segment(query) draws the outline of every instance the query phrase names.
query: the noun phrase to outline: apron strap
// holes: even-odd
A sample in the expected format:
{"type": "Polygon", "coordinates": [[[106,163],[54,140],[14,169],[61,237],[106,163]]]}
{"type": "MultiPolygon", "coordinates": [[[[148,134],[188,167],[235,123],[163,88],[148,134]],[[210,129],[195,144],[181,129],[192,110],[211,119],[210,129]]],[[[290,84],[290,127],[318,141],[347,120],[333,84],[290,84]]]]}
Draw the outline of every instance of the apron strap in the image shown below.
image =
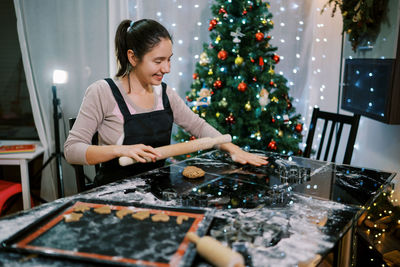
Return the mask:
{"type": "Polygon", "coordinates": [[[115,98],[121,112],[125,119],[129,116],[131,115],[127,106],[122,95],[114,81],[110,78],[106,78],[105,80],[109,85],[115,98]]]}

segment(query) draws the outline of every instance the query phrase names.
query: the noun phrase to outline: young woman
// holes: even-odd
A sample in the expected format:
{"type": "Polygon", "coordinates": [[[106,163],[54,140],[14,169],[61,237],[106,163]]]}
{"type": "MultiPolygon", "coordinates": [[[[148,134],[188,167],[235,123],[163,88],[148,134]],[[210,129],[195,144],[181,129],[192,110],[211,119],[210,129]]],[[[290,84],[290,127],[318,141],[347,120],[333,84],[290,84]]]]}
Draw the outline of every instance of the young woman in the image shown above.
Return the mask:
{"type": "MultiPolygon", "coordinates": [[[[95,184],[100,185],[122,178],[163,166],[164,161],[155,161],[160,156],[154,148],[170,144],[172,124],[175,123],[198,138],[205,137],[215,137],[221,135],[219,132],[190,110],[176,92],[162,82],[163,76],[170,72],[170,60],[172,56],[172,40],[170,35],[164,27],[156,21],[148,19],[144,19],[135,22],[128,20],[121,21],[116,33],[115,42],[118,71],[115,79],[107,79],[98,81],[89,86],[85,94],[79,113],[66,141],[64,147],[65,157],[70,164],[95,164],[102,163],[100,170],[95,179],[95,184]],[[119,166],[118,159],[121,155],[133,158],[140,163],[124,167],[119,166]],[[92,137],[97,130],[99,137],[99,145],[91,145],[92,137]],[[147,164],[145,158],[150,158],[154,161],[147,164]]],[[[259,166],[267,163],[266,158],[254,154],[248,153],[231,143],[220,145],[220,149],[228,152],[234,161],[244,164],[248,163],[259,166]]]]}

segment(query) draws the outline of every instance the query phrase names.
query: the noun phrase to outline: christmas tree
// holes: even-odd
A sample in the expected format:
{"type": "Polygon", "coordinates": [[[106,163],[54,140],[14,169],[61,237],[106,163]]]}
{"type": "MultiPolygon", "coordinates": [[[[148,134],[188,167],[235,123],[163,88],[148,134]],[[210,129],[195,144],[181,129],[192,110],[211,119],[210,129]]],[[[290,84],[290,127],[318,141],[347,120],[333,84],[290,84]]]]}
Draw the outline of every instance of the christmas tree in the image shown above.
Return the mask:
{"type": "MultiPolygon", "coordinates": [[[[300,115],[295,113],[295,109],[292,105],[292,99],[288,93],[289,89],[286,85],[287,81],[283,76],[275,73],[275,66],[281,61],[276,49],[270,44],[271,36],[267,34],[273,27],[272,15],[269,11],[269,3],[259,0],[216,0],[211,8],[213,16],[209,23],[209,27],[211,43],[203,45],[203,51],[196,65],[191,91],[186,93],[186,99],[189,106],[210,124],[222,133],[228,133],[232,135],[234,143],[242,147],[272,151],[290,155],[300,153],[298,146],[302,139],[302,124],[298,122],[300,115]]],[[[194,139],[180,128],[174,138],[179,142],[194,139]]]]}

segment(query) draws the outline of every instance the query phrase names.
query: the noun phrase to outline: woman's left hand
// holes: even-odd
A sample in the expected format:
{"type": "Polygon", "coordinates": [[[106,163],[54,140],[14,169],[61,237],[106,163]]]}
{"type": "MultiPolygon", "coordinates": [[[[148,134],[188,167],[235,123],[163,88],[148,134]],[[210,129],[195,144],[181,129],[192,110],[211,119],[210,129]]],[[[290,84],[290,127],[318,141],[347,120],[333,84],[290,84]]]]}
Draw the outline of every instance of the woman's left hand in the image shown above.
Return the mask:
{"type": "Polygon", "coordinates": [[[225,150],[225,151],[229,152],[230,155],[233,161],[243,164],[250,164],[255,166],[259,166],[268,164],[267,157],[247,152],[243,150],[239,147],[231,143],[227,143],[229,144],[225,144],[221,145],[221,149],[225,150]]]}

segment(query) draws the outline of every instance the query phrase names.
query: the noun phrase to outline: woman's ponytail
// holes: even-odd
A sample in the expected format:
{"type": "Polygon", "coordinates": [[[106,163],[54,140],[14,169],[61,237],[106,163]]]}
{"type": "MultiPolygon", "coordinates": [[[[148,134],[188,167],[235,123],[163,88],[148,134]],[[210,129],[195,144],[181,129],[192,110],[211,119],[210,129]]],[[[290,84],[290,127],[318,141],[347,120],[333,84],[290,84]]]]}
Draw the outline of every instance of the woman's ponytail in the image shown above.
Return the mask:
{"type": "Polygon", "coordinates": [[[117,72],[116,77],[120,77],[124,75],[128,72],[130,64],[128,60],[127,53],[128,48],[127,43],[127,31],[130,26],[131,22],[130,20],[123,20],[118,27],[116,32],[115,39],[115,51],[117,62],[117,72]]]}

